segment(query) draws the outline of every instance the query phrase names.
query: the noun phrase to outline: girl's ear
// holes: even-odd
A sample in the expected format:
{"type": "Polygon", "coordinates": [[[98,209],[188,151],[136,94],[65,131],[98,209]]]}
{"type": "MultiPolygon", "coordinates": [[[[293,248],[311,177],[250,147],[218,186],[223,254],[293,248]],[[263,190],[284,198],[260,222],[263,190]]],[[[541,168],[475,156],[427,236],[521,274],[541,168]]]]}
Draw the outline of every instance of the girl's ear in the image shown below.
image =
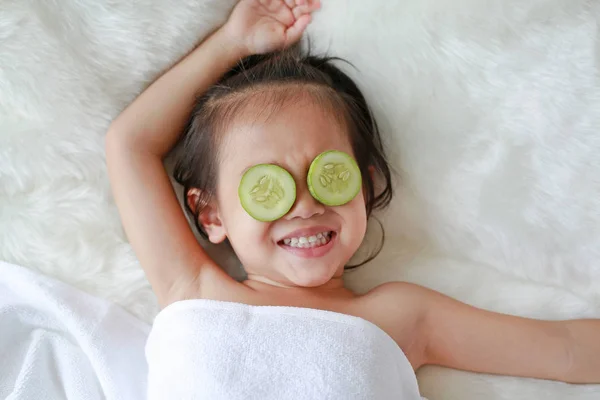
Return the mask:
{"type": "MultiPolygon", "coordinates": [[[[218,208],[215,201],[212,201],[204,207],[198,216],[198,223],[203,227],[209,238],[210,242],[217,244],[223,242],[227,237],[225,228],[221,220],[218,208]]],[[[197,212],[196,207],[201,193],[199,189],[193,189],[188,190],[186,202],[195,215],[197,212]]]]}
{"type": "Polygon", "coordinates": [[[219,211],[217,206],[211,202],[202,211],[199,216],[199,222],[204,228],[207,234],[210,241],[215,244],[222,243],[227,237],[226,231],[219,214],[219,211]]]}

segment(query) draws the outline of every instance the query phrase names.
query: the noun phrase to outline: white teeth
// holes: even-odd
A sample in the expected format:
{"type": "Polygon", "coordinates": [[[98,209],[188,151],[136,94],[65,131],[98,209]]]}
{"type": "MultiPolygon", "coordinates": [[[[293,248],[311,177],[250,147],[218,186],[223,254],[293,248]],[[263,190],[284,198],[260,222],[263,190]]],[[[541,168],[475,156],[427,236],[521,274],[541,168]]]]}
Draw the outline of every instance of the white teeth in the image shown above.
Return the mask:
{"type": "Polygon", "coordinates": [[[321,246],[327,244],[331,239],[331,232],[323,232],[307,237],[287,238],[283,240],[283,243],[288,246],[296,248],[312,248],[321,246]]]}

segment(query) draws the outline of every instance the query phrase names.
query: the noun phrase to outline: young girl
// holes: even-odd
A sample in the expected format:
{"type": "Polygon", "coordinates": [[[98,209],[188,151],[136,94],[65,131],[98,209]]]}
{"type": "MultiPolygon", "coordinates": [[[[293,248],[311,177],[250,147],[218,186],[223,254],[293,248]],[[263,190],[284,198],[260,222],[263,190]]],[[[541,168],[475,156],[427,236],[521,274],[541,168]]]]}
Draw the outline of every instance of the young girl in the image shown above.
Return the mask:
{"type": "Polygon", "coordinates": [[[163,308],[156,321],[147,348],[150,369],[149,394],[155,398],[265,399],[304,398],[419,398],[413,371],[428,363],[471,371],[585,383],[600,382],[600,320],[538,321],[479,310],[419,286],[398,282],[384,284],[361,296],[343,287],[344,268],[363,240],[370,211],[387,205],[391,197],[390,175],[376,126],[363,97],[351,80],[327,59],[300,56],[286,48],[297,42],[320,4],[318,0],[241,0],[226,23],[149,88],[114,121],[107,135],[107,159],[114,195],[127,235],[163,308]],[[179,205],[162,162],[185,130],[177,156],[176,177],[184,187],[187,206],[197,225],[213,244],[228,240],[248,273],[245,282],[234,281],[214,263],[198,244],[179,205]],[[349,354],[344,366],[340,369],[331,364],[349,354]],[[261,360],[261,366],[247,361],[254,357],[261,360]],[[393,367],[371,372],[383,364],[393,367]],[[367,359],[369,368],[360,369],[367,359]]]}

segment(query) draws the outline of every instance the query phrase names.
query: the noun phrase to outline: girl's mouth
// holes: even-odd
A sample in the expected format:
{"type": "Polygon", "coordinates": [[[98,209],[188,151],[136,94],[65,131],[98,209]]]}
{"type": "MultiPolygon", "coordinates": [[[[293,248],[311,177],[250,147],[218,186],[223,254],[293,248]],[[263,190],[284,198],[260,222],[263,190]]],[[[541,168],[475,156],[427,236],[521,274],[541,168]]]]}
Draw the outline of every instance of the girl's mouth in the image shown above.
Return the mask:
{"type": "Polygon", "coordinates": [[[280,241],[279,244],[286,247],[299,248],[303,249],[316,248],[324,246],[328,244],[332,240],[334,233],[333,231],[325,231],[319,233],[315,235],[307,236],[294,237],[286,238],[280,241]]]}
{"type": "Polygon", "coordinates": [[[337,237],[337,233],[334,231],[324,231],[315,235],[307,236],[292,237],[286,238],[278,242],[278,245],[284,250],[296,256],[303,258],[318,258],[327,254],[333,247],[337,237]]]}

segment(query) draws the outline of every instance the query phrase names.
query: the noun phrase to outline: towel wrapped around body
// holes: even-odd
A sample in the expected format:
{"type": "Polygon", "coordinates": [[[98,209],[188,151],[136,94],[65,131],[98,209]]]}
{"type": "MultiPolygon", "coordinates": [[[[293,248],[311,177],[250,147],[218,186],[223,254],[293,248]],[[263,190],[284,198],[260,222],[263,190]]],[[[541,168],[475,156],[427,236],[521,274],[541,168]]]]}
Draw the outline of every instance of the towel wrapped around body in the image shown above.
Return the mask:
{"type": "Polygon", "coordinates": [[[411,365],[398,345],[388,334],[372,323],[360,318],[328,311],[293,307],[259,306],[199,299],[177,302],[167,307],[157,316],[146,346],[146,353],[149,369],[148,399],[153,400],[173,399],[248,400],[252,399],[269,400],[306,399],[375,400],[382,399],[421,400],[415,375],[411,365]]]}

